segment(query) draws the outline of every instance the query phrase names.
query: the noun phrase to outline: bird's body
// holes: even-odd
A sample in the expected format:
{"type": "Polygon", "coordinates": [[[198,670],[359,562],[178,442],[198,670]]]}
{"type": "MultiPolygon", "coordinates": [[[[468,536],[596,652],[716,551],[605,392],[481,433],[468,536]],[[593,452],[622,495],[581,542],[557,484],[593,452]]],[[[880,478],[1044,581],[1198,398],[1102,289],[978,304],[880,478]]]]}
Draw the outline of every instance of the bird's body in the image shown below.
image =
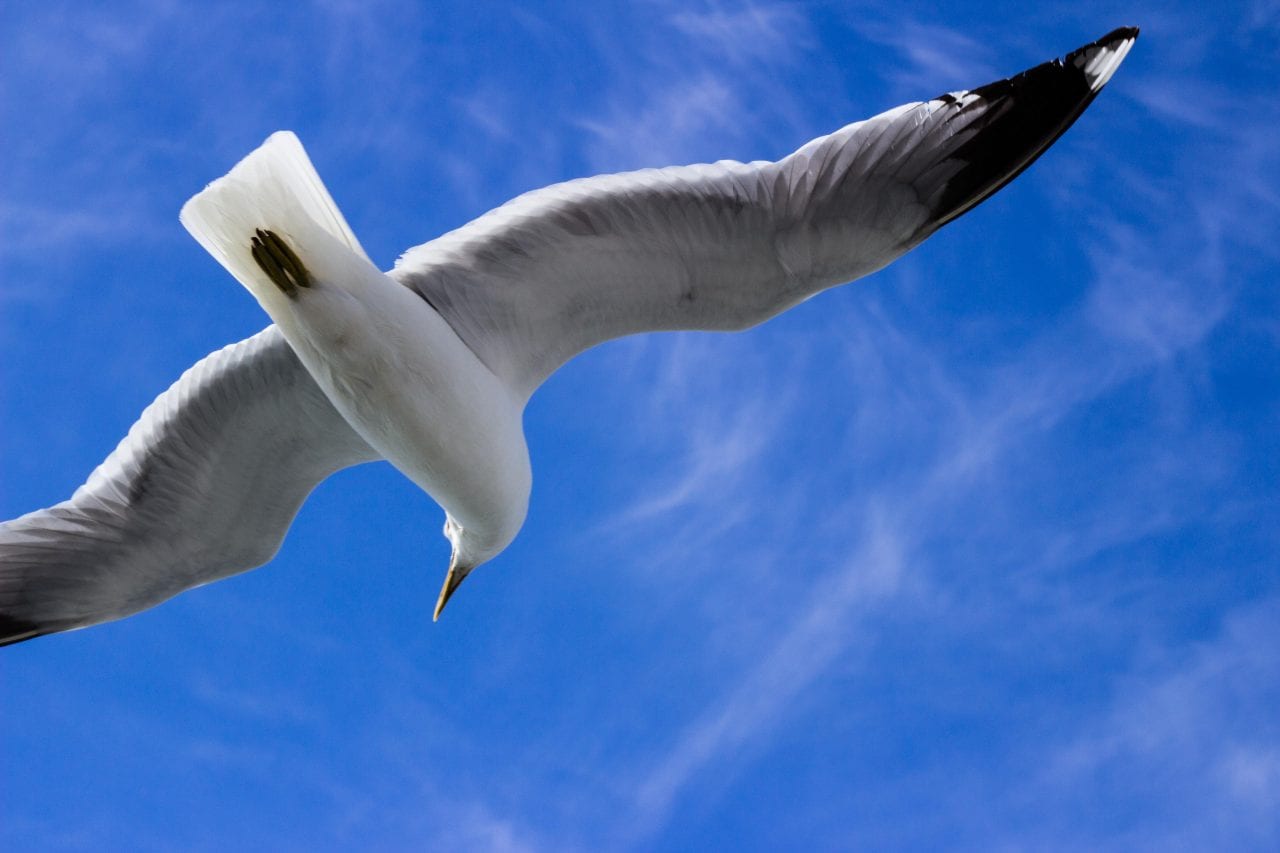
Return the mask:
{"type": "Polygon", "coordinates": [[[521,421],[526,399],[486,367],[429,302],[375,267],[364,253],[314,171],[298,140],[291,133],[277,133],[224,177],[188,202],[180,216],[195,237],[250,290],[277,325],[305,368],[350,427],[375,450],[447,509],[445,532],[453,546],[450,574],[455,586],[474,567],[496,555],[510,543],[524,522],[532,480],[521,421]]]}
{"type": "Polygon", "coordinates": [[[0,525],[0,644],[109,620],[155,604],[187,588],[259,565],[272,557],[305,495],[329,473],[349,465],[384,457],[445,507],[453,556],[436,614],[469,571],[503,551],[524,522],[532,479],[521,419],[528,396],[566,359],[604,340],[646,330],[747,328],[829,287],[881,268],[999,189],[1051,145],[1096,96],[1132,45],[1137,30],[1125,29],[1006,81],[901,107],[818,139],[777,163],[720,163],[591,178],[528,193],[462,228],[408,252],[389,274],[370,263],[292,134],[279,133],[183,208],[182,220],[202,244],[255,295],[276,325],[201,361],[151,406],[117,449],[69,501],[0,525]]]}
{"type": "MultiPolygon", "coordinates": [[[[471,569],[501,552],[517,535],[526,514],[533,476],[521,424],[525,399],[495,376],[428,303],[366,262],[360,271],[337,251],[334,263],[311,266],[316,282],[304,298],[275,300],[265,285],[263,303],[306,368],[342,416],[369,445],[449,511],[444,531],[454,547],[453,563],[459,582],[471,569]]],[[[307,258],[316,258],[303,241],[301,248],[307,258]]]]}

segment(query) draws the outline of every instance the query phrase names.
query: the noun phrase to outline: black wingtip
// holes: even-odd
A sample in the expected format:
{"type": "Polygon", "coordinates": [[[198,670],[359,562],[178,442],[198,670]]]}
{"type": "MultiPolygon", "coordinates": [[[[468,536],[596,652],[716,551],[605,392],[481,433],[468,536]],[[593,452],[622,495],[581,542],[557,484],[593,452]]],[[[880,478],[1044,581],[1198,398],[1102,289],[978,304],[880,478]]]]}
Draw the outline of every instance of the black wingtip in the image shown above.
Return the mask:
{"type": "Polygon", "coordinates": [[[39,637],[59,630],[22,619],[0,614],[0,647],[10,645],[39,637]]]}
{"type": "MultiPolygon", "coordinates": [[[[934,230],[968,211],[1006,185],[1029,166],[1063,134],[1085,110],[1113,74],[1139,32],[1138,27],[1122,27],[1059,58],[1038,65],[1014,76],[969,91],[983,101],[984,113],[973,125],[977,132],[947,158],[966,164],[946,182],[934,205],[934,230]]],[[[954,95],[938,99],[955,104],[954,95]]]]}
{"type": "Polygon", "coordinates": [[[1126,26],[1117,28],[1093,44],[1098,45],[1113,45],[1118,42],[1124,40],[1132,40],[1137,38],[1140,32],[1140,28],[1136,26],[1126,26]]]}

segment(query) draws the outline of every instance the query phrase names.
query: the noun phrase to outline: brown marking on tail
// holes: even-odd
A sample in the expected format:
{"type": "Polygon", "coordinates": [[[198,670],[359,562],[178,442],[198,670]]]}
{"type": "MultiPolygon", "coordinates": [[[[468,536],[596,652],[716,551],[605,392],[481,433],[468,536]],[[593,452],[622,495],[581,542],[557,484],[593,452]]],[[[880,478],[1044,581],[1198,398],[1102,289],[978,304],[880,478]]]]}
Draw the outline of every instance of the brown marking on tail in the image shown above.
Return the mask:
{"type": "Polygon", "coordinates": [[[309,288],[312,284],[312,277],[298,256],[279,235],[272,231],[259,228],[255,232],[250,245],[252,256],[258,265],[285,295],[292,298],[296,297],[298,288],[309,288]]]}

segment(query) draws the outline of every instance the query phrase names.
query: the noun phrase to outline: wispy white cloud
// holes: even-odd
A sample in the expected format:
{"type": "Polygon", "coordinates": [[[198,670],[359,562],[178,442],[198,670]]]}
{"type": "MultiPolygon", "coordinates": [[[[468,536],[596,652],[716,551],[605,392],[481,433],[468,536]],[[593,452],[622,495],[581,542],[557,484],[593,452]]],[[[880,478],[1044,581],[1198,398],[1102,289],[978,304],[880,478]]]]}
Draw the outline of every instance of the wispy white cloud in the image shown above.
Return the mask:
{"type": "Polygon", "coordinates": [[[998,78],[989,46],[975,38],[971,31],[963,31],[936,23],[924,23],[910,19],[895,19],[858,18],[850,22],[864,38],[891,48],[898,53],[900,60],[880,67],[877,72],[891,87],[894,94],[905,100],[918,100],[936,95],[940,86],[952,89],[968,88],[998,78]]]}
{"type": "Polygon", "coordinates": [[[1245,24],[1249,33],[1256,33],[1273,34],[1280,29],[1280,4],[1272,0],[1253,0],[1248,5],[1248,11],[1245,24]]]}
{"type": "Polygon", "coordinates": [[[774,541],[768,531],[781,520],[794,517],[802,510],[803,475],[788,489],[778,488],[766,471],[777,467],[775,440],[795,421],[796,390],[786,381],[786,363],[798,366],[805,359],[802,351],[768,364],[765,354],[748,347],[733,347],[737,357],[725,361],[723,336],[692,333],[641,338],[611,348],[596,362],[601,386],[629,373],[611,410],[626,411],[627,433],[633,461],[619,472],[614,500],[597,510],[596,521],[576,533],[580,549],[635,555],[617,566],[642,590],[662,589],[650,604],[655,614],[676,615],[681,607],[694,606],[708,620],[710,641],[734,654],[744,612],[715,599],[691,602],[668,594],[669,589],[685,590],[728,566],[744,588],[754,589],[752,616],[765,618],[769,596],[789,583],[776,567],[787,560],[785,538],[774,541]],[[627,389],[649,389],[638,398],[627,389]],[[646,359],[626,368],[637,354],[646,359]]]}
{"type": "MultiPolygon", "coordinates": [[[[619,80],[600,113],[583,115],[578,125],[596,138],[587,148],[590,167],[601,172],[720,159],[763,137],[762,130],[784,128],[794,133],[796,146],[803,141],[795,130],[801,122],[797,93],[779,82],[778,72],[797,61],[814,44],[807,18],[795,5],[779,3],[714,4],[691,7],[681,4],[668,7],[662,40],[653,39],[627,69],[619,69],[619,80]]],[[[747,150],[738,157],[751,160],[768,152],[747,150]]]]}
{"type": "MultiPolygon", "coordinates": [[[[863,637],[859,617],[881,606],[942,608],[934,616],[964,624],[979,610],[994,611],[1011,604],[956,594],[955,559],[940,560],[935,542],[995,555],[987,571],[1011,570],[1018,603],[1053,615],[1046,617],[1070,632],[1124,620],[1124,597],[1091,600],[1076,589],[1063,596],[1061,574],[1119,548],[1182,529],[1198,517],[1197,495],[1226,476],[1231,463],[1214,434],[1182,429],[1187,418],[1152,425],[1157,443],[1130,436],[1109,490],[1053,519],[1019,507],[1018,478],[1054,476],[1055,461],[1036,462],[1035,455],[1063,440],[1070,421],[1107,404],[1116,394],[1136,382],[1159,388],[1180,383],[1179,363],[1194,355],[1236,309],[1236,291],[1219,239],[1257,210],[1228,185],[1187,184],[1182,198],[1187,210],[1214,210],[1212,219],[1193,215],[1167,228],[1118,225],[1113,218],[1084,236],[1095,274],[1081,298],[1026,344],[983,366],[949,364],[938,348],[875,311],[842,321],[857,404],[848,430],[851,460],[893,453],[895,440],[909,435],[925,465],[873,478],[855,494],[875,496],[874,524],[861,536],[821,528],[828,552],[846,554],[842,568],[813,579],[813,597],[766,636],[749,620],[738,625],[737,643],[755,650],[759,662],[738,669],[647,772],[634,771],[640,806],[631,825],[632,838],[652,838],[673,818],[684,788],[712,777],[727,786],[753,743],[762,743],[793,707],[790,699],[816,687],[836,660],[846,661],[863,637]],[[913,595],[900,594],[906,578],[913,595]],[[982,516],[997,516],[987,530],[982,516]]],[[[1276,780],[1266,738],[1253,747],[1227,749],[1205,767],[1243,799],[1267,802],[1276,780]]],[[[1204,689],[1219,702],[1230,685],[1196,677],[1188,690],[1204,689]]],[[[1276,683],[1269,671],[1280,659],[1267,651],[1257,657],[1261,685],[1276,683]]],[[[866,517],[866,506],[825,507],[839,517],[866,517]]],[[[681,489],[680,511],[693,514],[688,529],[696,529],[703,506],[689,506],[681,489]]],[[[787,412],[773,435],[804,428],[787,412]]],[[[792,542],[783,540],[764,558],[784,560],[792,542]]],[[[1162,756],[1177,745],[1157,738],[1151,753],[1162,756]]],[[[983,584],[984,571],[975,567],[970,583],[983,584]]],[[[731,431],[719,424],[728,446],[735,446],[731,431]]],[[[986,596],[1008,588],[1002,584],[985,588],[986,596]]],[[[747,526],[763,508],[747,509],[747,526]]],[[[708,443],[707,458],[715,461],[717,449],[708,443]]],[[[700,408],[717,404],[703,394],[700,408]]],[[[675,501],[653,506],[674,511],[675,501]]]]}
{"type": "Polygon", "coordinates": [[[1143,347],[1161,359],[1183,350],[1198,341],[1223,318],[1230,305],[1230,293],[1225,288],[1205,285],[1206,280],[1220,279],[1220,271],[1215,276],[1216,236],[1202,228],[1188,229],[1187,239],[1199,241],[1198,262],[1192,269],[1181,271],[1168,269],[1149,253],[1157,249],[1131,229],[1119,227],[1111,238],[1118,244],[1127,244],[1127,250],[1115,246],[1100,249],[1100,280],[1090,293],[1090,301],[1086,309],[1089,319],[1106,337],[1125,345],[1143,347]]]}
{"type": "Polygon", "coordinates": [[[493,851],[497,853],[525,853],[529,851],[552,849],[544,843],[530,839],[514,821],[494,814],[479,804],[468,803],[455,808],[443,809],[439,822],[440,831],[428,840],[431,846],[440,849],[493,851]]]}
{"type": "Polygon", "coordinates": [[[1163,74],[1155,77],[1139,77],[1126,90],[1126,94],[1136,100],[1157,117],[1175,126],[1190,126],[1206,130],[1233,131],[1232,124],[1238,111],[1237,94],[1227,86],[1193,78],[1176,79],[1163,74]]]}
{"type": "Polygon", "coordinates": [[[62,209],[0,199],[0,262],[17,257],[42,260],[47,263],[100,247],[105,242],[146,240],[153,231],[145,227],[149,223],[145,213],[135,215],[136,206],[118,210],[94,209],[90,208],[62,209]]]}
{"type": "MultiPolygon", "coordinates": [[[[726,498],[748,477],[753,461],[767,448],[770,431],[777,427],[768,420],[777,416],[776,408],[747,403],[730,414],[729,423],[701,417],[685,431],[686,442],[678,468],[671,481],[651,490],[625,508],[617,523],[628,524],[678,510],[692,503],[726,498]]],[[[725,516],[732,517],[732,501],[725,516]]]]}
{"type": "Polygon", "coordinates": [[[671,25],[706,50],[715,52],[734,64],[772,63],[791,59],[798,51],[811,46],[812,38],[808,19],[798,7],[789,4],[767,3],[724,4],[712,3],[699,8],[683,8],[670,17],[671,25]]]}
{"type": "Polygon", "coordinates": [[[316,722],[316,712],[302,700],[283,687],[269,696],[217,681],[208,672],[195,674],[191,679],[190,690],[196,699],[223,714],[262,722],[295,726],[316,722]]]}
{"type": "Polygon", "coordinates": [[[580,127],[595,137],[591,162],[600,171],[624,170],[659,163],[681,163],[692,159],[687,147],[695,140],[702,141],[708,134],[723,137],[736,135],[736,123],[743,117],[744,110],[733,89],[721,75],[706,71],[652,95],[639,112],[616,110],[607,117],[581,119],[580,127]]]}
{"type": "Polygon", "coordinates": [[[685,726],[659,763],[641,777],[636,792],[636,812],[624,835],[632,845],[647,840],[664,826],[684,789],[715,765],[721,771],[716,788],[731,781],[722,771],[730,756],[739,760],[796,704],[798,697],[840,657],[846,657],[852,645],[861,639],[859,612],[884,603],[898,591],[904,567],[901,535],[879,512],[872,508],[860,551],[852,556],[845,566],[807,584],[811,594],[770,645],[762,659],[698,717],[685,726]]]}
{"type": "MultiPolygon", "coordinates": [[[[1045,762],[1043,776],[1033,781],[1044,797],[1074,797],[1082,789],[1093,789],[1125,806],[1154,808],[1162,819],[1131,830],[1148,844],[1253,846],[1280,833],[1280,757],[1274,744],[1280,735],[1272,708],[1280,690],[1279,600],[1273,598],[1237,608],[1224,621],[1220,633],[1193,647],[1184,659],[1181,650],[1158,649],[1155,660],[1138,663],[1137,672],[1123,679],[1110,706],[1101,716],[1084,724],[1045,762]]],[[[1089,843],[1093,828],[1078,827],[1079,840],[1089,843]]]]}

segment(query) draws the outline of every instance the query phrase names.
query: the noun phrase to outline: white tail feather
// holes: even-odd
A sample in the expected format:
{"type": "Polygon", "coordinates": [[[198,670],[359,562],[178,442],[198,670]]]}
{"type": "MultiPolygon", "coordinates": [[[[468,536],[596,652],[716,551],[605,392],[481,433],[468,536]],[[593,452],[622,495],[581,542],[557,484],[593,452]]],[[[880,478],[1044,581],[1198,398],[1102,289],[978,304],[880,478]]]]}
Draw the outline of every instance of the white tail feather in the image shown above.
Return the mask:
{"type": "Polygon", "coordinates": [[[242,160],[226,175],[213,182],[183,206],[179,220],[203,247],[255,295],[260,295],[260,288],[272,289],[252,256],[250,242],[257,228],[269,229],[304,242],[308,231],[318,228],[366,260],[366,255],[314,168],[298,138],[291,131],[278,131],[242,160]]]}

